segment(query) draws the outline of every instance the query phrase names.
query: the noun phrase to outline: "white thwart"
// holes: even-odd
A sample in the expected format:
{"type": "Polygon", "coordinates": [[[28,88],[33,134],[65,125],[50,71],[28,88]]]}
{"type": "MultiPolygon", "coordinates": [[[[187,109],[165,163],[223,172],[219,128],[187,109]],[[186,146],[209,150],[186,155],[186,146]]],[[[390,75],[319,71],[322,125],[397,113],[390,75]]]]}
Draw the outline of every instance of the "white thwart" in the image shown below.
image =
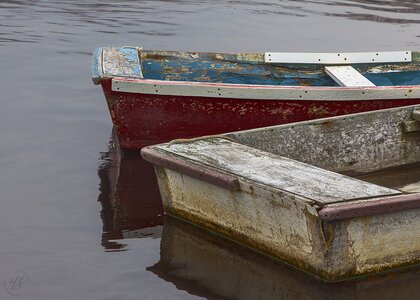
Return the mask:
{"type": "Polygon", "coordinates": [[[346,87],[365,87],[363,86],[369,87],[376,86],[364,76],[351,66],[326,66],[325,69],[326,73],[333,79],[341,86],[346,87]]]}
{"type": "Polygon", "coordinates": [[[393,51],[391,52],[354,52],[344,53],[346,52],[338,53],[293,53],[269,52],[265,53],[265,62],[268,63],[297,64],[301,63],[308,64],[330,64],[334,65],[339,64],[350,64],[383,63],[389,63],[412,62],[412,55],[411,51],[393,51]]]}

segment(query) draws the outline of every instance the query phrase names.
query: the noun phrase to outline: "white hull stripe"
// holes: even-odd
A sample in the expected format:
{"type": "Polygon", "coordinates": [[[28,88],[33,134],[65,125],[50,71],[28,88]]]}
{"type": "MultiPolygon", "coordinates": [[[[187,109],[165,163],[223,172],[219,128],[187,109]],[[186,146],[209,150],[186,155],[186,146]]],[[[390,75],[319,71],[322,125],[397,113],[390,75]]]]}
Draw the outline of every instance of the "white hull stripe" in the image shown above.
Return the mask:
{"type": "Polygon", "coordinates": [[[183,96],[223,98],[266,100],[293,100],[344,101],[358,100],[405,99],[420,99],[420,86],[359,87],[327,87],[313,86],[309,87],[301,86],[281,86],[259,85],[246,85],[230,84],[189,82],[169,81],[121,78],[112,78],[112,91],[121,92],[158,95],[183,96]]]}

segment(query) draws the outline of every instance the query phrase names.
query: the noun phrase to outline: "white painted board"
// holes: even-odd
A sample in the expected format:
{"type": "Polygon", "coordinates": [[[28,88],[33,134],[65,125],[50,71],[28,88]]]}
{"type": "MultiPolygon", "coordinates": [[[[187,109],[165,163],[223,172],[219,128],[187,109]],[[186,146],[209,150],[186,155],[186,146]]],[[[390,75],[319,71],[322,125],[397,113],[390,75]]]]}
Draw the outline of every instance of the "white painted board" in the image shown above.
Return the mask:
{"type": "Polygon", "coordinates": [[[293,53],[269,52],[265,53],[265,63],[281,63],[286,64],[290,63],[297,64],[301,63],[306,64],[355,64],[378,63],[390,63],[411,62],[412,58],[411,51],[394,51],[390,52],[364,52],[320,53],[293,53]]]}
{"type": "Polygon", "coordinates": [[[409,86],[397,87],[391,86],[379,87],[357,87],[351,88],[311,86],[274,86],[207,83],[153,80],[136,80],[120,78],[112,78],[112,91],[134,93],[157,95],[186,96],[190,97],[195,96],[200,97],[245,99],[262,100],[300,100],[323,101],[344,101],[394,99],[416,99],[420,98],[420,86],[409,86]]]}
{"type": "Polygon", "coordinates": [[[341,86],[346,87],[371,87],[375,85],[364,76],[351,66],[326,66],[325,69],[326,73],[333,79],[341,86]]]}

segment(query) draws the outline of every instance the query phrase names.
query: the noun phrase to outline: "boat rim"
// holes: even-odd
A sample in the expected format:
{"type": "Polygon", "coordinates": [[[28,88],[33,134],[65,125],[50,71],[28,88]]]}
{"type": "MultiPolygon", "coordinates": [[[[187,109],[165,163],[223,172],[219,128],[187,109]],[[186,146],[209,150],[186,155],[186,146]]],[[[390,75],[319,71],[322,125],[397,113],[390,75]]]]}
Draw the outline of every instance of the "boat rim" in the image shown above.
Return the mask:
{"type": "Polygon", "coordinates": [[[189,96],[219,98],[254,99],[268,100],[272,99],[285,100],[364,100],[420,99],[420,85],[402,86],[362,86],[352,87],[330,86],[288,86],[266,85],[238,84],[205,82],[179,81],[170,81],[138,78],[118,77],[111,77],[111,91],[118,92],[175,96],[189,96]]]}

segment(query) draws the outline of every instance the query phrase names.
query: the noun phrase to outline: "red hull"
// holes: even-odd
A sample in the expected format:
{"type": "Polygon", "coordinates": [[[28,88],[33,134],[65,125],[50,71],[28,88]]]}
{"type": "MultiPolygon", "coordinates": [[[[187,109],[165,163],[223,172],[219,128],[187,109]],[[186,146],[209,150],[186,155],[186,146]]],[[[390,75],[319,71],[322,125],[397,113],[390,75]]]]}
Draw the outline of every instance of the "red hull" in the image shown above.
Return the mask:
{"type": "Polygon", "coordinates": [[[120,146],[124,149],[138,149],[152,144],[161,143],[180,138],[189,138],[255,128],[347,114],[416,104],[420,103],[420,99],[371,100],[366,101],[358,100],[352,101],[292,100],[266,100],[175,96],[158,95],[116,92],[111,90],[111,79],[101,81],[103,89],[117,133],[120,146]]]}

